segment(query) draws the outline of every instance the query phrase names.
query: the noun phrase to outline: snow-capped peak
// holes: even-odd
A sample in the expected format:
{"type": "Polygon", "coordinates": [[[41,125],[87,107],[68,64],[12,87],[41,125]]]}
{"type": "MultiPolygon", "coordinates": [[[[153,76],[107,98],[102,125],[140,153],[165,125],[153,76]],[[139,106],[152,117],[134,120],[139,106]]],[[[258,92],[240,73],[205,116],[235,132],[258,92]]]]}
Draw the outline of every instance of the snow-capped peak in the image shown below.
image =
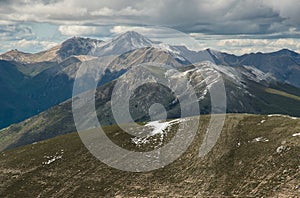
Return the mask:
{"type": "Polygon", "coordinates": [[[95,55],[99,56],[114,55],[120,55],[129,51],[141,48],[150,47],[154,44],[152,42],[151,40],[136,32],[132,31],[128,31],[111,40],[108,41],[99,46],[95,52],[95,55]]]}
{"type": "Polygon", "coordinates": [[[141,47],[152,46],[153,42],[149,39],[145,37],[139,33],[138,33],[134,31],[128,31],[120,35],[116,38],[111,41],[114,42],[127,41],[127,42],[132,44],[130,45],[137,47],[141,47]]]}

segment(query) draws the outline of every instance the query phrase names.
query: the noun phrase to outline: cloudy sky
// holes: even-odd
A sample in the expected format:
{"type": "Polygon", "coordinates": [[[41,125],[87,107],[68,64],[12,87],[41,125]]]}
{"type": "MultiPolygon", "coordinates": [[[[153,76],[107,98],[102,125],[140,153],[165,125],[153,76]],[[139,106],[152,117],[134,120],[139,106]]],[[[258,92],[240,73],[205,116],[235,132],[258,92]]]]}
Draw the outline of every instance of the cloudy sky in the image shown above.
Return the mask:
{"type": "Polygon", "coordinates": [[[238,54],[261,51],[266,52],[273,51],[283,48],[288,48],[300,52],[300,0],[294,0],[208,0],[165,0],[161,1],[145,0],[96,0],[92,1],[72,0],[0,0],[0,53],[12,49],[17,49],[29,52],[34,52],[51,47],[72,36],[82,36],[103,39],[107,39],[117,34],[133,29],[145,34],[150,37],[177,37],[162,31],[158,31],[154,26],[171,28],[184,33],[198,42],[198,49],[211,48],[238,54]]]}

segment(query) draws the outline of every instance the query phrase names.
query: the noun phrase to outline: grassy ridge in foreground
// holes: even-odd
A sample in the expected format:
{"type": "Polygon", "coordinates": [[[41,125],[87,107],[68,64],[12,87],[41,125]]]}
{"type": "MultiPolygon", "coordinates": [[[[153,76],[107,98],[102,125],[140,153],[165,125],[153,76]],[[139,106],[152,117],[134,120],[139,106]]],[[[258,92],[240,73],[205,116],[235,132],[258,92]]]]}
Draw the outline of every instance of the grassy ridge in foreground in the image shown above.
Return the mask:
{"type": "MultiPolygon", "coordinates": [[[[225,125],[217,144],[209,154],[203,158],[198,157],[199,149],[209,121],[209,116],[201,116],[201,124],[193,143],[183,155],[173,163],[161,169],[143,173],[131,173],[114,169],[102,163],[94,158],[83,145],[76,133],[66,135],[0,153],[0,178],[4,182],[0,182],[0,197],[18,197],[22,196],[39,197],[65,197],[134,196],[235,196],[243,197],[248,196],[262,197],[298,196],[300,192],[299,188],[300,174],[300,136],[292,136],[300,131],[300,119],[281,116],[264,116],[233,114],[227,116],[225,125]],[[47,164],[50,160],[55,158],[56,160],[47,164]]],[[[124,135],[117,126],[105,128],[107,135],[114,141],[124,147],[129,148],[133,146],[129,136],[124,135]]]]}

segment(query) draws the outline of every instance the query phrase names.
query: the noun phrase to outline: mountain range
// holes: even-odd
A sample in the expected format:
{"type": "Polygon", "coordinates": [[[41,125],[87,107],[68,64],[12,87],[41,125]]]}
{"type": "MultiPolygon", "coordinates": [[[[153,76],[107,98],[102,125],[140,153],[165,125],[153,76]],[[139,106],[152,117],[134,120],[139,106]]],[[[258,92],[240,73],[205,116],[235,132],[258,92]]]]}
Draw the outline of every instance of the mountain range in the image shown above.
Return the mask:
{"type": "Polygon", "coordinates": [[[180,104],[169,88],[157,83],[159,79],[147,77],[146,70],[158,77],[167,77],[175,80],[175,85],[182,86],[182,77],[186,78],[194,88],[200,108],[201,114],[209,114],[212,107],[210,96],[210,89],[222,81],[225,86],[227,102],[226,113],[243,113],[264,114],[279,113],[300,116],[300,81],[297,77],[300,73],[300,54],[285,49],[271,53],[254,53],[237,56],[209,49],[201,51],[193,51],[183,46],[173,46],[151,40],[136,32],[130,31],[108,41],[102,41],[94,39],[75,37],[67,40],[60,45],[45,51],[33,54],[25,53],[15,50],[0,55],[0,87],[2,95],[0,102],[0,128],[4,128],[0,134],[0,149],[2,150],[27,144],[75,131],[72,113],[72,94],[74,81],[79,67],[90,64],[97,65],[105,57],[109,57],[111,61],[107,64],[101,64],[103,72],[100,77],[96,94],[96,109],[99,120],[103,125],[110,125],[115,123],[111,110],[111,97],[114,87],[118,81],[133,85],[137,78],[142,77],[146,84],[135,90],[133,86],[126,87],[133,93],[130,99],[130,113],[135,121],[143,122],[150,119],[148,111],[151,104],[160,103],[166,108],[168,118],[180,117],[180,104]]]}

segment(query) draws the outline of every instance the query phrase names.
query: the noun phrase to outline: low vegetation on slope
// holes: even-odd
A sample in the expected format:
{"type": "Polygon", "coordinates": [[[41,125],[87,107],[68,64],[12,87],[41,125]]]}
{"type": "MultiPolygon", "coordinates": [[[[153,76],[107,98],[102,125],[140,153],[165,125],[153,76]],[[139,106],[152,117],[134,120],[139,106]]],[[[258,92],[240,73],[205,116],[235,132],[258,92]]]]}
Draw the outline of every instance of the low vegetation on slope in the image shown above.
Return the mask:
{"type": "Polygon", "coordinates": [[[295,95],[291,94],[281,91],[270,88],[267,88],[266,91],[267,92],[269,93],[278,95],[289,98],[300,101],[300,97],[295,95]]]}
{"type": "MultiPolygon", "coordinates": [[[[198,156],[200,147],[208,124],[209,116],[201,116],[200,121],[201,123],[194,141],[185,153],[173,163],[163,168],[149,172],[139,173],[126,172],[114,169],[104,164],[91,155],[83,145],[77,133],[73,133],[0,153],[0,179],[0,197],[66,197],[133,196],[233,196],[244,197],[248,196],[259,197],[294,197],[300,195],[300,119],[278,115],[259,115],[233,114],[226,117],[226,122],[218,142],[208,155],[202,158],[198,156]]],[[[146,144],[134,142],[131,136],[124,133],[116,126],[105,127],[106,134],[116,143],[130,150],[151,149],[155,142],[146,144]]],[[[173,124],[164,140],[167,141],[173,134],[177,124],[173,124]]]]}

